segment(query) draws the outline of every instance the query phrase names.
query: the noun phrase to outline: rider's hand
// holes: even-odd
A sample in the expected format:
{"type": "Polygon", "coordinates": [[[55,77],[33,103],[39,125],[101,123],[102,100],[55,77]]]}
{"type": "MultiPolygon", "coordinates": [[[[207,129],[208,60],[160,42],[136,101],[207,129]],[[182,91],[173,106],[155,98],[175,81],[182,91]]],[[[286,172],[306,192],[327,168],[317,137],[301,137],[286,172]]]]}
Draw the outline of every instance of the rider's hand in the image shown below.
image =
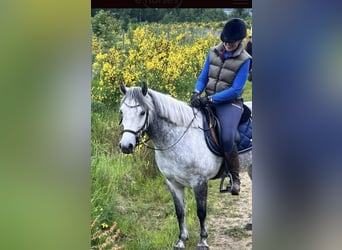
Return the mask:
{"type": "Polygon", "coordinates": [[[199,98],[200,104],[200,106],[204,107],[208,105],[210,102],[209,98],[207,97],[201,97],[199,98]]]}
{"type": "Polygon", "coordinates": [[[201,105],[200,97],[200,93],[195,91],[195,93],[194,91],[191,97],[190,102],[190,103],[192,107],[199,108],[201,105]]]}

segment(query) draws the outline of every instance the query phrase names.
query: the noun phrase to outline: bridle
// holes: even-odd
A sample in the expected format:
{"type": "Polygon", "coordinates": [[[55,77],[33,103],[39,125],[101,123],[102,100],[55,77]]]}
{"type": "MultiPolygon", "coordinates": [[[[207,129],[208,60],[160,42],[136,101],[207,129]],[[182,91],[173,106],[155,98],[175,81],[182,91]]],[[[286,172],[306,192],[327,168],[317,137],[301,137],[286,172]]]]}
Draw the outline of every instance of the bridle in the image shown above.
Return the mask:
{"type": "MultiPolygon", "coordinates": [[[[140,142],[141,138],[144,134],[145,133],[147,128],[148,128],[148,117],[149,113],[147,109],[145,118],[144,123],[139,129],[135,131],[130,129],[123,129],[121,132],[121,134],[125,133],[125,132],[134,134],[136,138],[137,144],[138,145],[143,143],[144,142],[140,142]]],[[[132,108],[136,108],[142,105],[139,104],[135,105],[130,105],[124,102],[123,102],[127,107],[132,108]]],[[[121,125],[123,117],[122,119],[122,116],[119,122],[119,125],[121,125]]]]}

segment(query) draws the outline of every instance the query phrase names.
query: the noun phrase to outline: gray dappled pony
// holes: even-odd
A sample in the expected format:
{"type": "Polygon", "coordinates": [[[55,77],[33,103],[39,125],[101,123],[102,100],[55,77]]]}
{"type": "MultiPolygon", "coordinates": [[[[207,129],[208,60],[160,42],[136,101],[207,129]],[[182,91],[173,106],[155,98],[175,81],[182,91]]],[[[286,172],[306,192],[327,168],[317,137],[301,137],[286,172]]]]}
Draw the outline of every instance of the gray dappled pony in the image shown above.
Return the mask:
{"type": "MultiPolygon", "coordinates": [[[[204,138],[203,131],[202,114],[197,109],[193,109],[186,103],[148,88],[147,84],[143,82],[142,87],[135,87],[127,88],[121,83],[120,90],[124,96],[121,101],[120,110],[122,117],[123,133],[119,146],[122,152],[128,154],[133,153],[143,134],[146,133],[154,145],[156,162],[161,173],[165,176],[167,185],[168,186],[173,198],[180,231],[178,239],[174,246],[174,249],[185,249],[185,242],[189,236],[186,225],[184,193],[185,186],[193,189],[197,205],[197,213],[200,224],[200,241],[195,249],[209,249],[207,242],[208,235],[205,221],[206,217],[207,201],[208,181],[214,178],[218,172],[222,163],[223,158],[212,153],[208,148],[204,138]]],[[[248,169],[249,176],[252,178],[252,149],[239,155],[241,171],[248,169]]],[[[252,108],[252,102],[245,102],[245,104],[252,108]]]]}

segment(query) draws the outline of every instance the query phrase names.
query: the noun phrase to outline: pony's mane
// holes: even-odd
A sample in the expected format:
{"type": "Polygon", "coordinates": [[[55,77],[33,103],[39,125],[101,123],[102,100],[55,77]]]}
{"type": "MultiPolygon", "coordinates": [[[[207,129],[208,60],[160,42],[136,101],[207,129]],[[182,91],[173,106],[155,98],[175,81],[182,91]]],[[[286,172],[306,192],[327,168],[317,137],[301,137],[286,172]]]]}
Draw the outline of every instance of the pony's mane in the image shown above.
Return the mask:
{"type": "MultiPolygon", "coordinates": [[[[132,87],[127,90],[126,95],[124,101],[126,98],[135,100],[135,102],[140,104],[146,109],[158,116],[175,124],[179,126],[188,126],[192,121],[194,117],[194,112],[190,106],[186,103],[182,101],[176,99],[169,95],[164,94],[151,89],[149,89],[147,94],[150,98],[143,97],[142,91],[140,87],[132,87]]],[[[192,124],[193,127],[203,126],[197,123],[198,119],[195,119],[192,124]]],[[[198,111],[196,109],[195,113],[198,111]]]]}

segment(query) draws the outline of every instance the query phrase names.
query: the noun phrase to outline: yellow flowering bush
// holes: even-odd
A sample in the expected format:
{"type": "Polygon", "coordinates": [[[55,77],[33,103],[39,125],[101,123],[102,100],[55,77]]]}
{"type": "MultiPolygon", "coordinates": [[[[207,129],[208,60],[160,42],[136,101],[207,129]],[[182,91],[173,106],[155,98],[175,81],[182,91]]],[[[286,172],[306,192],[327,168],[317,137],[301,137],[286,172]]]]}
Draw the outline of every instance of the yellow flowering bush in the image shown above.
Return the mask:
{"type": "Polygon", "coordinates": [[[99,101],[107,105],[113,105],[118,102],[121,97],[118,86],[122,82],[129,86],[134,86],[139,85],[142,81],[146,81],[150,87],[154,89],[181,99],[187,98],[193,89],[198,76],[202,68],[209,49],[220,41],[219,37],[223,24],[222,23],[202,24],[188,23],[163,25],[165,24],[145,24],[138,26],[133,30],[128,32],[132,35],[126,37],[123,43],[111,48],[107,51],[102,51],[96,38],[92,40],[93,46],[93,53],[92,72],[93,76],[92,89],[92,100],[99,101]]]}

